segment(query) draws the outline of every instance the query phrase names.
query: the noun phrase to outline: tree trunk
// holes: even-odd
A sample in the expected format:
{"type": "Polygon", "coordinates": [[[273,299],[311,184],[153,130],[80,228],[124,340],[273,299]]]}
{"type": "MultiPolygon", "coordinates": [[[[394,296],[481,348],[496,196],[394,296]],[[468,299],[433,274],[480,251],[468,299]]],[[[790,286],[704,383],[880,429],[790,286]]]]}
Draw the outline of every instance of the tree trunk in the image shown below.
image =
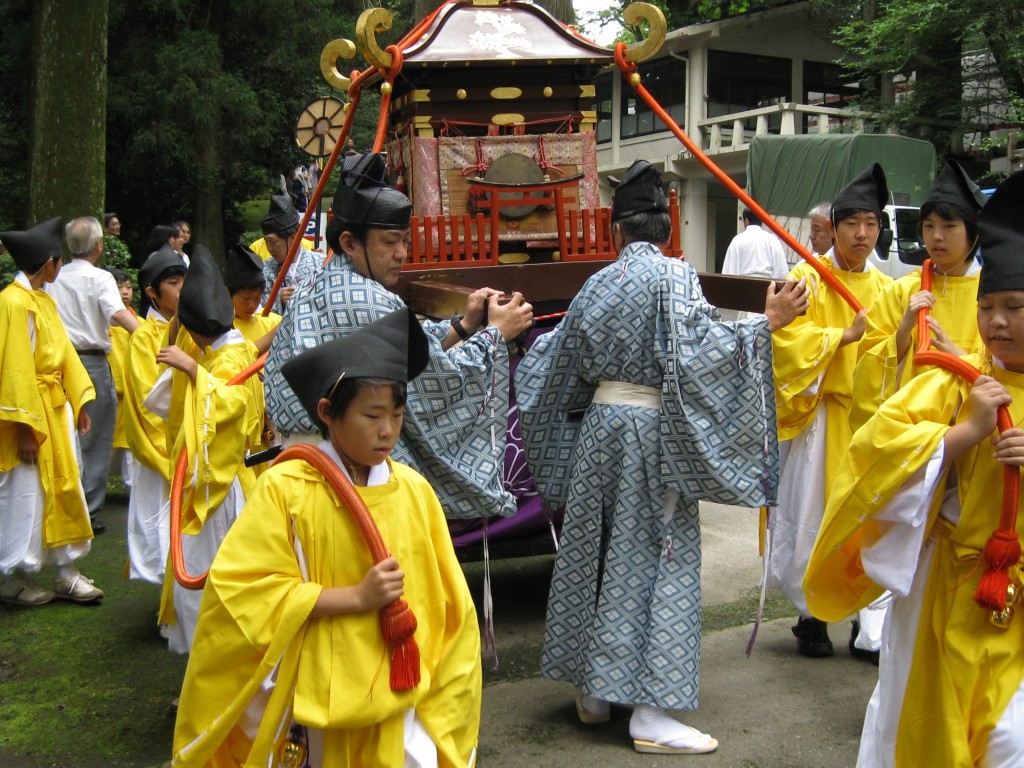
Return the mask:
{"type": "Polygon", "coordinates": [[[31,117],[28,221],[30,225],[58,214],[66,219],[82,215],[92,215],[102,219],[105,197],[105,173],[108,0],[38,0],[34,5],[33,91],[31,117]]]}
{"type": "MultiPolygon", "coordinates": [[[[223,204],[222,150],[220,137],[224,116],[214,95],[200,96],[197,101],[209,107],[209,114],[197,118],[195,134],[197,166],[196,170],[198,179],[194,209],[193,240],[206,246],[222,268],[225,255],[223,204]]],[[[225,0],[210,0],[206,28],[219,39],[223,38],[225,12],[225,0]]],[[[222,73],[218,71],[204,81],[209,84],[222,73]]],[[[203,81],[197,81],[201,89],[203,81]]]]}

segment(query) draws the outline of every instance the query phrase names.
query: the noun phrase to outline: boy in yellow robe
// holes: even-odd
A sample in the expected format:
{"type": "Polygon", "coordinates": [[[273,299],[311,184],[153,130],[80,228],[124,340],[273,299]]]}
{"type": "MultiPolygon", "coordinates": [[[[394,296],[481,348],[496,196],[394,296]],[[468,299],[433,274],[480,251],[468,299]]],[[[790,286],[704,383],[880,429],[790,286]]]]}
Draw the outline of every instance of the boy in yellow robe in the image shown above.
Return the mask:
{"type": "Polygon", "coordinates": [[[260,311],[263,295],[266,288],[266,278],[263,272],[263,262],[258,255],[237,243],[228,252],[225,265],[224,280],[232,300],[235,315],[234,320],[234,327],[242,333],[245,338],[261,347],[265,343],[269,346],[269,342],[260,342],[272,331],[281,323],[281,315],[271,312],[264,316],[260,311]]]}
{"type": "MultiPolygon", "coordinates": [[[[256,361],[256,347],[232,327],[234,312],[222,277],[206,247],[196,245],[179,297],[177,318],[185,335],[196,347],[191,352],[183,350],[180,343],[160,348],[155,360],[168,366],[144,401],[144,407],[165,418],[172,473],[183,451],[187,457],[184,491],[180,510],[184,566],[191,577],[206,572],[219,546],[255,484],[255,473],[244,465],[246,450],[259,441],[264,409],[262,388],[255,376],[236,386],[226,382],[256,361]]],[[[186,654],[191,647],[201,592],[178,584],[172,569],[165,573],[160,623],[167,625],[170,650],[186,654]]]]}
{"type": "Polygon", "coordinates": [[[278,462],[261,477],[256,491],[218,553],[205,590],[197,635],[184,683],[174,739],[174,767],[269,765],[286,741],[304,753],[310,768],[387,768],[404,765],[471,766],[475,761],[481,702],[480,640],[474,607],[436,496],[422,475],[388,458],[401,430],[407,381],[420,374],[428,360],[427,340],[414,315],[405,308],[344,337],[331,340],[296,357],[283,366],[283,373],[326,438],[317,448],[355,484],[391,556],[375,564],[359,526],[320,471],[301,460],[278,462]],[[389,686],[389,655],[382,635],[379,610],[401,596],[418,620],[414,636],[420,652],[420,682],[403,691],[389,686]]]}
{"type": "MultiPolygon", "coordinates": [[[[766,552],[767,562],[766,586],[778,588],[798,609],[801,617],[793,630],[800,654],[811,657],[832,656],[833,650],[825,623],[811,617],[803,595],[802,578],[830,491],[830,482],[851,438],[849,416],[852,405],[853,372],[857,359],[857,345],[866,327],[866,311],[856,312],[805,263],[793,268],[790,279],[806,279],[812,290],[808,312],[772,334],[781,470],[778,507],[770,510],[766,552]]],[[[889,196],[883,170],[876,164],[866,169],[837,194],[832,204],[830,225],[834,238],[833,251],[821,260],[863,305],[868,308],[890,279],[867,262],[880,232],[881,214],[889,196]]]]}
{"type": "Polygon", "coordinates": [[[933,335],[932,348],[958,355],[981,350],[976,318],[979,265],[975,258],[977,247],[977,215],[987,198],[955,161],[947,160],[920,209],[922,237],[928,257],[933,261],[933,288],[929,291],[921,291],[921,269],[898,279],[885,287],[872,306],[867,321],[867,329],[859,345],[859,359],[854,374],[853,407],[850,426],[855,431],[874,414],[880,404],[920,371],[912,362],[918,345],[917,318],[919,309],[929,308],[929,324],[933,335]]]}
{"type": "MultiPolygon", "coordinates": [[[[1024,763],[1024,619],[1019,614],[1000,626],[973,599],[985,567],[980,553],[1000,521],[1000,491],[1005,467],[1024,467],[1024,430],[1017,427],[995,434],[997,407],[1007,406],[1014,425],[1024,420],[1024,218],[1024,174],[1018,173],[999,186],[977,221],[984,260],[979,285],[977,323],[986,352],[964,358],[983,373],[974,384],[940,368],[920,374],[886,402],[855,436],[839,473],[804,581],[809,606],[816,616],[835,621],[865,605],[887,588],[894,596],[885,630],[879,681],[868,706],[857,767],[975,766],[1013,768],[1024,763]]],[[[1021,591],[1021,562],[1010,568],[1011,583],[1021,591]]],[[[1024,508],[1018,503],[1016,526],[1018,540],[1024,532],[1024,508]]]]}
{"type": "Polygon", "coordinates": [[[126,440],[134,459],[131,484],[134,490],[129,499],[127,538],[129,561],[129,577],[162,585],[169,548],[170,460],[164,419],[142,406],[164,368],[156,359],[158,351],[171,343],[168,339],[169,325],[177,311],[179,295],[186,271],[184,261],[170,246],[165,245],[146,260],[139,272],[139,278],[144,318],[129,341],[124,364],[124,404],[126,440]]]}
{"type": "MultiPolygon", "coordinates": [[[[125,425],[124,388],[124,362],[131,333],[121,325],[112,324],[110,328],[111,352],[106,355],[117,400],[116,417],[113,438],[113,451],[111,464],[119,468],[122,479],[130,492],[131,486],[132,458],[128,448],[125,425]]],[[[134,293],[134,286],[131,276],[119,269],[111,269],[122,301],[133,317],[138,317],[132,305],[134,293]]]]}
{"type": "MultiPolygon", "coordinates": [[[[282,316],[271,311],[265,315],[260,311],[266,280],[263,271],[263,262],[258,255],[237,243],[229,251],[226,258],[224,277],[234,308],[234,327],[249,341],[253,342],[261,355],[269,348],[282,316]]],[[[259,443],[252,447],[251,453],[261,453],[279,442],[269,421],[264,413],[264,429],[259,443]]],[[[261,474],[268,466],[264,461],[252,466],[257,475],[261,474]]],[[[263,378],[261,371],[260,376],[261,382],[263,378]]]]}
{"type": "Polygon", "coordinates": [[[61,268],[63,222],[58,216],[24,231],[3,232],[0,237],[19,270],[13,282],[0,293],[0,575],[0,600],[21,605],[42,605],[57,597],[83,603],[101,600],[105,594],[80,572],[75,562],[89,552],[93,535],[76,457],[75,426],[84,435],[92,425],[83,406],[96,397],[92,382],[67,336],[53,299],[41,289],[54,281],[61,268]],[[49,563],[57,566],[55,589],[51,591],[40,586],[30,577],[49,563]]]}

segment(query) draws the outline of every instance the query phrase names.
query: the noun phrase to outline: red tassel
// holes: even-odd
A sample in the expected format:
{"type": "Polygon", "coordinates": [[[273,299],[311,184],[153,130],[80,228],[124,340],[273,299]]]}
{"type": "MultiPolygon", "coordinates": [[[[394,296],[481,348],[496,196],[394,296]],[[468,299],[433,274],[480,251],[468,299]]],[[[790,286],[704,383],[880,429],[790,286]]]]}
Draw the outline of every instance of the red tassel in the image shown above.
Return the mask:
{"type": "Polygon", "coordinates": [[[381,609],[380,618],[382,635],[388,647],[392,650],[390,670],[390,686],[392,691],[402,691],[414,689],[420,683],[420,656],[418,647],[413,636],[417,626],[415,615],[404,600],[398,599],[381,609]]]}
{"type": "Polygon", "coordinates": [[[405,641],[393,646],[390,669],[390,688],[394,691],[404,691],[414,689],[419,683],[421,678],[420,669],[420,657],[419,650],[414,638],[410,636],[405,641]]]}
{"type": "Polygon", "coordinates": [[[987,610],[1002,611],[1006,606],[1007,588],[1010,582],[1008,569],[1019,561],[1021,556],[1021,545],[1016,533],[996,529],[984,547],[983,554],[986,569],[982,576],[974,597],[976,603],[987,610]]]}
{"type": "Polygon", "coordinates": [[[411,638],[417,627],[417,622],[414,614],[404,600],[398,599],[381,609],[380,616],[382,635],[389,647],[411,638]]]}

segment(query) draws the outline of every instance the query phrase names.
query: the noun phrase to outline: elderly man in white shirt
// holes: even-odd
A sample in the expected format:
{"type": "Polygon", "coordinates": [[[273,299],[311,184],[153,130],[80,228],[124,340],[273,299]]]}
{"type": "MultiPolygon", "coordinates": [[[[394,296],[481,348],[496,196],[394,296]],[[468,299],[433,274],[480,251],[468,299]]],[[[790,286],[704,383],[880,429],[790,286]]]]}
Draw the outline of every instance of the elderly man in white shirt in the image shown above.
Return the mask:
{"type": "Polygon", "coordinates": [[[96,516],[105,503],[106,483],[111,455],[117,403],[115,389],[106,356],[111,351],[110,326],[115,323],[132,332],[138,327],[138,320],[124,305],[112,273],[95,266],[103,251],[102,226],[94,217],[79,217],[68,223],[65,229],[65,238],[73,259],[46,290],[54,300],[70,340],[91,378],[96,391],[96,399],[86,406],[92,421],[92,430],[81,439],[81,478],[95,535],[102,533],[106,526],[96,516]]]}

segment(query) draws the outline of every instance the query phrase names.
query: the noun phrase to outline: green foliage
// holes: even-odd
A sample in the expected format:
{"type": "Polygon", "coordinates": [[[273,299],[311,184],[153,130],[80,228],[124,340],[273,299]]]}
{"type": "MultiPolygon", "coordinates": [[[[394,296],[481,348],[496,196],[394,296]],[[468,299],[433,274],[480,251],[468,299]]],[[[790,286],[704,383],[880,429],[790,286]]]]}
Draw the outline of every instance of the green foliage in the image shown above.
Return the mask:
{"type": "Polygon", "coordinates": [[[293,145],[294,124],[304,105],[330,91],[319,70],[319,55],[326,42],[339,37],[354,38],[354,17],[337,11],[331,0],[263,0],[257,4],[220,1],[205,3],[170,0],[146,3],[111,0],[111,20],[108,152],[108,208],[121,214],[126,239],[137,251],[153,225],[182,217],[194,222],[198,201],[211,182],[222,191],[225,242],[233,242],[244,228],[239,207],[243,201],[267,195],[282,168],[309,159],[293,145]]]}
{"type": "Polygon", "coordinates": [[[117,237],[110,235],[105,235],[103,239],[104,243],[104,248],[102,258],[102,265],[130,271],[130,267],[131,255],[126,245],[117,237]]]}
{"type": "MultiPolygon", "coordinates": [[[[29,120],[27,108],[30,87],[31,15],[30,0],[8,0],[0,4],[0,81],[3,85],[0,89],[0,231],[23,228],[26,224],[25,218],[28,185],[27,181],[29,120]]],[[[0,281],[7,274],[5,269],[0,271],[0,281]]]]}
{"type": "Polygon", "coordinates": [[[12,258],[9,253],[5,252],[0,255],[0,291],[12,282],[18,270],[12,258]]]}
{"type": "Polygon", "coordinates": [[[860,106],[881,113],[883,122],[905,133],[932,140],[941,155],[955,149],[962,134],[975,130],[972,126],[991,123],[994,116],[1009,125],[1021,121],[1020,100],[1024,95],[1024,12],[1019,4],[996,4],[983,0],[892,0],[883,4],[863,4],[863,13],[850,14],[851,4],[833,0],[815,0],[817,4],[836,13],[837,8],[845,8],[845,18],[836,27],[837,42],[850,53],[847,66],[852,77],[870,85],[882,78],[913,78],[913,88],[901,88],[894,103],[874,86],[860,106]],[[961,54],[978,49],[987,50],[993,56],[994,70],[965,74],[961,54]],[[1007,92],[990,87],[1001,80],[1007,92]]]}

